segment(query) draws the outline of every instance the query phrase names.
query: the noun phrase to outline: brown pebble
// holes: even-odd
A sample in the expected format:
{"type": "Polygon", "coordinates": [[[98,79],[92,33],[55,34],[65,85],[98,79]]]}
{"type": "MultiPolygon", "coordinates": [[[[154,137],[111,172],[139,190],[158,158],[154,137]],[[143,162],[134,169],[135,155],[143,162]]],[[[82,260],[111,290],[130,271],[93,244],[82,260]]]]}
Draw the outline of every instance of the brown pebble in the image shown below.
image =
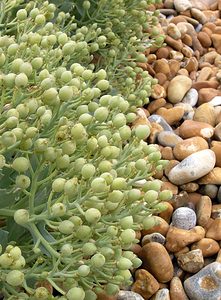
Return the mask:
{"type": "Polygon", "coordinates": [[[201,249],[195,249],[183,254],[180,254],[177,258],[178,265],[185,271],[191,273],[196,273],[201,269],[202,269],[204,265],[204,261],[201,249]]]}
{"type": "Polygon", "coordinates": [[[212,212],[211,216],[214,220],[215,219],[221,215],[221,204],[213,204],[212,207],[212,212]]]}
{"type": "Polygon", "coordinates": [[[216,261],[220,263],[221,263],[221,249],[220,249],[217,255],[216,261]]]}
{"type": "Polygon", "coordinates": [[[177,107],[172,107],[171,109],[167,109],[163,107],[159,108],[155,113],[163,117],[169,125],[173,125],[180,121],[182,118],[184,114],[184,108],[179,106],[175,106],[177,107]]]}
{"type": "Polygon", "coordinates": [[[208,229],[206,233],[206,237],[209,238],[213,239],[217,241],[220,241],[221,239],[221,218],[218,218],[214,220],[208,229]]]}
{"type": "Polygon", "coordinates": [[[220,91],[217,90],[213,88],[203,88],[198,91],[199,98],[198,101],[198,105],[200,105],[207,102],[211,101],[214,97],[220,95],[220,91]]]}
{"type": "Polygon", "coordinates": [[[145,270],[146,268],[159,282],[163,282],[163,283],[167,282],[171,280],[173,276],[173,265],[171,261],[170,257],[164,246],[159,243],[154,242],[150,243],[149,243],[142,247],[142,257],[145,270]]]}
{"type": "Polygon", "coordinates": [[[186,139],[177,143],[173,149],[173,153],[176,159],[181,161],[190,155],[201,150],[208,149],[208,144],[204,138],[198,136],[194,136],[194,137],[186,139]]]}
{"type": "Polygon", "coordinates": [[[172,168],[176,166],[179,162],[180,161],[175,160],[171,160],[167,165],[164,170],[165,175],[168,176],[168,175],[172,168]]]}
{"type": "Polygon", "coordinates": [[[161,151],[162,159],[169,160],[173,160],[174,158],[173,151],[171,147],[167,146],[165,148],[164,146],[162,150],[161,151]]]}
{"type": "Polygon", "coordinates": [[[177,185],[175,185],[172,183],[168,181],[163,181],[162,183],[161,190],[165,190],[166,189],[170,190],[173,194],[174,195],[178,194],[178,189],[177,185]]]}
{"type": "Polygon", "coordinates": [[[214,89],[218,88],[219,84],[219,82],[217,81],[199,81],[201,82],[197,82],[193,83],[192,88],[197,89],[195,90],[199,90],[203,88],[214,88],[214,89]]]}
{"type": "Polygon", "coordinates": [[[97,300],[117,300],[117,296],[110,296],[106,294],[108,293],[102,292],[100,293],[98,293],[97,296],[97,300]]]}
{"type": "Polygon", "coordinates": [[[166,92],[164,88],[164,87],[159,84],[156,84],[152,87],[151,96],[154,100],[155,99],[165,98],[166,94],[166,92]]]}
{"type": "Polygon", "coordinates": [[[161,107],[162,107],[166,104],[166,100],[163,98],[158,99],[154,100],[149,103],[147,108],[150,114],[154,113],[155,111],[161,107]]]}
{"type": "Polygon", "coordinates": [[[204,122],[199,122],[191,120],[185,120],[179,128],[179,133],[181,137],[185,139],[197,136],[207,139],[212,137],[214,133],[214,128],[210,125],[204,122]]]}
{"type": "Polygon", "coordinates": [[[221,35],[217,33],[215,33],[211,35],[211,38],[214,46],[218,53],[221,54],[221,35]]]}
{"type": "Polygon", "coordinates": [[[159,84],[162,85],[167,81],[167,76],[165,74],[161,73],[157,73],[155,76],[155,77],[158,81],[159,84]]]}
{"type": "Polygon", "coordinates": [[[193,118],[194,121],[203,122],[209,124],[214,127],[215,125],[215,119],[216,121],[215,115],[215,111],[214,107],[210,104],[209,103],[205,103],[201,105],[195,110],[195,112],[193,118]]]}
{"type": "Polygon", "coordinates": [[[182,42],[186,45],[190,47],[192,46],[192,37],[188,34],[184,34],[183,39],[182,37],[182,42]]]}
{"type": "Polygon", "coordinates": [[[181,51],[181,50],[183,46],[183,44],[181,40],[176,40],[171,37],[167,35],[165,39],[165,43],[174,49],[174,50],[181,51]]]}
{"type": "Polygon", "coordinates": [[[200,200],[202,196],[200,193],[194,192],[190,192],[192,193],[188,193],[188,198],[190,203],[191,203],[195,206],[200,200]]]}
{"type": "Polygon", "coordinates": [[[166,60],[169,56],[169,48],[167,47],[163,47],[159,48],[156,52],[156,55],[158,59],[165,58],[166,60]]]}
{"type": "Polygon", "coordinates": [[[170,299],[173,300],[188,300],[188,298],[183,287],[182,282],[179,277],[173,277],[170,283],[170,299]]]}
{"type": "Polygon", "coordinates": [[[164,59],[159,59],[154,62],[153,68],[156,73],[162,73],[166,75],[170,73],[170,70],[169,65],[166,59],[162,58],[164,59]]]}
{"type": "Polygon", "coordinates": [[[214,144],[211,148],[212,152],[213,150],[216,156],[216,165],[217,167],[221,167],[221,143],[220,141],[218,145],[218,143],[214,144]]]}
{"type": "Polygon", "coordinates": [[[198,190],[199,186],[197,183],[191,182],[180,186],[181,189],[189,193],[190,193],[194,192],[198,190]]]}
{"type": "Polygon", "coordinates": [[[209,220],[211,215],[212,207],[212,203],[211,199],[207,196],[202,196],[200,200],[198,202],[196,206],[196,212],[197,220],[197,224],[201,226],[205,226],[209,220]]]}
{"type": "Polygon", "coordinates": [[[146,270],[144,269],[140,269],[135,272],[135,281],[132,286],[132,291],[137,293],[146,299],[149,299],[159,288],[159,284],[155,278],[154,279],[153,275],[146,270]]]}
{"type": "Polygon", "coordinates": [[[200,249],[202,251],[203,257],[208,257],[212,256],[218,252],[220,248],[218,243],[214,240],[210,238],[203,238],[203,239],[197,242],[192,244],[191,249],[192,250],[196,249],[200,249]]]}
{"type": "Polygon", "coordinates": [[[204,81],[208,80],[211,76],[213,71],[212,70],[210,67],[205,67],[201,69],[199,73],[199,77],[198,75],[197,80],[199,83],[200,81],[204,81]]]}
{"type": "Polygon", "coordinates": [[[198,33],[197,36],[201,44],[204,48],[209,48],[211,46],[212,42],[210,36],[209,37],[208,33],[202,31],[198,33]]]}
{"type": "Polygon", "coordinates": [[[215,128],[214,134],[215,138],[219,141],[221,141],[221,122],[217,124],[215,128]]]}
{"type": "Polygon", "coordinates": [[[142,237],[148,234],[150,234],[156,232],[160,233],[164,236],[166,235],[169,228],[169,224],[162,218],[158,216],[155,216],[153,217],[156,225],[152,227],[149,229],[145,229],[141,231],[142,235],[142,237]]]}
{"type": "Polygon", "coordinates": [[[217,167],[216,166],[213,170],[206,175],[199,179],[198,182],[200,184],[210,184],[221,185],[221,168],[217,167]]]}
{"type": "Polygon", "coordinates": [[[180,250],[186,246],[202,239],[205,235],[205,231],[203,227],[199,226],[195,226],[193,229],[187,230],[182,229],[171,226],[170,227],[166,236],[166,242],[165,246],[168,251],[172,252],[176,252],[180,250]]]}
{"type": "Polygon", "coordinates": [[[148,136],[148,141],[152,144],[156,143],[158,134],[162,131],[164,130],[160,124],[153,122],[151,124],[151,128],[149,138],[148,136]]]}
{"type": "Polygon", "coordinates": [[[184,65],[185,69],[190,73],[194,71],[197,71],[198,67],[198,62],[196,58],[194,57],[190,57],[192,58],[187,59],[184,65]]]}

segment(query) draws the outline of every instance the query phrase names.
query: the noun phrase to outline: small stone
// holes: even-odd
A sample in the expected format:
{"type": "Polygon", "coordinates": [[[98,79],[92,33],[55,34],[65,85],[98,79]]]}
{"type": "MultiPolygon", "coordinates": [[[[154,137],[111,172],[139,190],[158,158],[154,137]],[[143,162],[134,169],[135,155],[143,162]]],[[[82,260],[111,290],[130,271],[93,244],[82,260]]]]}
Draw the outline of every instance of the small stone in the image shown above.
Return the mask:
{"type": "Polygon", "coordinates": [[[181,34],[179,30],[175,24],[171,23],[170,23],[167,28],[167,34],[171,37],[176,40],[181,38],[181,34]]]}
{"type": "Polygon", "coordinates": [[[193,108],[195,106],[198,100],[198,91],[195,89],[191,88],[186,94],[182,100],[182,103],[190,104],[193,108]]]}
{"type": "Polygon", "coordinates": [[[180,186],[181,189],[189,193],[192,193],[198,190],[199,189],[199,185],[198,184],[194,182],[191,182],[180,186]]]}
{"type": "Polygon", "coordinates": [[[218,187],[216,185],[212,184],[209,184],[201,186],[199,193],[200,191],[200,193],[209,197],[212,199],[214,199],[217,195],[218,191],[218,187]]]}
{"type": "MultiPolygon", "coordinates": [[[[145,299],[149,299],[159,288],[159,284],[152,274],[147,271],[148,270],[142,269],[138,269],[135,274],[135,281],[133,285],[132,286],[132,292],[134,292],[140,295],[145,299]]],[[[127,298],[128,300],[131,298],[127,298]]]]}
{"type": "Polygon", "coordinates": [[[208,144],[205,139],[201,138],[203,137],[196,137],[198,136],[190,138],[184,140],[177,143],[173,149],[173,153],[176,159],[180,160],[180,161],[184,159],[190,155],[197,152],[201,150],[207,149],[209,148],[208,144]]]}
{"type": "Polygon", "coordinates": [[[187,230],[182,229],[171,226],[170,227],[166,236],[166,242],[165,246],[168,251],[173,252],[177,252],[179,251],[188,245],[198,241],[205,237],[205,231],[203,227],[199,226],[195,226],[193,229],[187,230]]]}
{"type": "Polygon", "coordinates": [[[156,294],[153,296],[152,296],[150,300],[170,300],[170,294],[169,289],[165,288],[161,288],[163,289],[158,290],[156,294]]]}
{"type": "Polygon", "coordinates": [[[218,190],[217,197],[218,202],[221,203],[221,185],[218,190]]]}
{"type": "Polygon", "coordinates": [[[174,158],[173,151],[171,147],[163,147],[163,149],[161,151],[162,159],[169,160],[173,160],[174,158]]]}
{"type": "Polygon", "coordinates": [[[216,96],[210,100],[209,103],[209,104],[213,106],[217,106],[221,105],[221,96],[216,96]]]}
{"type": "Polygon", "coordinates": [[[221,168],[217,167],[216,167],[206,175],[199,179],[198,183],[201,184],[210,184],[221,185],[221,168]]]}
{"type": "Polygon", "coordinates": [[[192,250],[196,249],[200,249],[202,251],[203,257],[209,257],[214,255],[218,252],[220,248],[218,242],[210,238],[203,238],[203,239],[197,242],[192,244],[191,249],[192,250]]]}
{"type": "Polygon", "coordinates": [[[208,139],[212,137],[214,133],[214,128],[210,125],[204,122],[200,122],[191,120],[185,120],[179,128],[179,135],[184,139],[197,136],[200,136],[206,139],[208,139]]]}
{"type": "Polygon", "coordinates": [[[196,226],[196,216],[195,212],[191,209],[187,207],[179,207],[181,208],[177,208],[173,213],[172,218],[172,223],[171,225],[175,227],[187,230],[191,229],[196,226]]]}
{"type": "Polygon", "coordinates": [[[155,72],[158,73],[162,73],[166,75],[167,75],[171,72],[170,71],[169,65],[166,59],[162,58],[163,59],[159,59],[155,61],[153,67],[155,72]]]}
{"type": "Polygon", "coordinates": [[[217,51],[220,55],[221,53],[221,35],[219,34],[212,34],[211,37],[214,47],[217,51]]]}
{"type": "Polygon", "coordinates": [[[216,218],[209,227],[206,233],[206,237],[209,238],[211,238],[217,241],[221,241],[221,218],[216,218]]]}
{"type": "Polygon", "coordinates": [[[173,300],[188,300],[188,299],[183,287],[182,282],[179,277],[173,277],[170,283],[170,299],[173,300]]]}
{"type": "Polygon", "coordinates": [[[142,249],[141,255],[145,269],[147,269],[158,281],[163,283],[167,282],[171,280],[173,276],[173,265],[171,261],[170,257],[164,246],[159,243],[153,242],[145,245],[142,249]]]}
{"type": "Polygon", "coordinates": [[[214,219],[219,218],[221,215],[221,205],[219,204],[215,204],[213,205],[212,206],[212,212],[211,217],[214,219]]]}
{"type": "Polygon", "coordinates": [[[204,265],[204,261],[201,249],[196,249],[194,250],[187,252],[189,253],[180,254],[177,259],[178,265],[185,271],[191,273],[195,273],[202,269],[204,265]]]}
{"type": "Polygon", "coordinates": [[[183,107],[178,106],[176,107],[172,107],[174,108],[167,109],[163,107],[159,108],[156,112],[156,114],[161,115],[166,121],[169,125],[173,125],[179,122],[182,118],[184,114],[184,110],[183,107]]]}
{"type": "Polygon", "coordinates": [[[180,102],[184,98],[185,94],[189,91],[192,85],[192,80],[188,77],[184,75],[178,75],[171,80],[168,87],[167,94],[168,100],[172,103],[176,103],[180,102]]]}
{"type": "Polygon", "coordinates": [[[144,300],[144,298],[139,294],[132,291],[121,291],[118,293],[117,300],[144,300]]]}
{"type": "Polygon", "coordinates": [[[191,2],[188,0],[174,0],[174,5],[177,12],[182,12],[187,10],[191,8],[192,6],[191,2]]]}
{"type": "Polygon", "coordinates": [[[204,48],[209,48],[211,46],[212,42],[210,37],[206,32],[200,31],[197,36],[200,42],[204,48]]]}
{"type": "Polygon", "coordinates": [[[209,149],[206,149],[192,154],[183,160],[177,165],[169,172],[168,177],[171,182],[175,184],[180,185],[193,181],[202,177],[207,174],[212,170],[213,170],[215,163],[215,155],[213,151],[209,149]]]}
{"type": "MultiPolygon", "coordinates": [[[[173,207],[170,203],[166,201],[162,201],[161,203],[163,203],[167,208],[165,210],[158,214],[158,216],[162,218],[169,224],[170,222],[170,220],[172,216],[173,211],[173,207]]],[[[173,192],[178,193],[178,188],[175,186],[177,188],[174,192],[173,187],[170,189],[173,193],[175,193],[173,192]]],[[[165,187],[163,182],[162,186],[162,190],[165,189],[168,189],[168,185],[167,188],[166,187],[166,185],[165,187]]]]}
{"type": "MultiPolygon", "coordinates": [[[[184,55],[180,52],[172,50],[170,53],[170,58],[173,59],[180,61],[182,61],[184,57],[184,55]]],[[[183,74],[179,73],[181,75],[188,75],[188,73],[186,74],[187,73],[183,74]]],[[[183,70],[185,70],[184,68],[183,70]]]]}
{"type": "Polygon", "coordinates": [[[165,98],[166,94],[166,92],[164,88],[164,87],[159,84],[155,84],[152,89],[151,93],[151,97],[154,99],[156,99],[165,98]]]}
{"type": "MultiPolygon", "coordinates": [[[[217,167],[221,167],[221,154],[220,156],[221,150],[221,142],[215,142],[217,143],[213,143],[211,149],[215,154],[216,156],[216,165],[217,167]]],[[[158,137],[159,139],[159,136],[158,137]]]]}
{"type": "Polygon", "coordinates": [[[183,44],[180,38],[179,40],[174,39],[168,35],[166,35],[165,39],[165,43],[172,48],[177,51],[181,51],[183,46],[183,44]]]}
{"type": "Polygon", "coordinates": [[[186,292],[188,296],[191,300],[216,300],[220,299],[221,281],[221,263],[217,262],[213,262],[202,269],[196,274],[190,277],[184,281],[184,287],[186,292]]]}
{"type": "Polygon", "coordinates": [[[191,13],[194,19],[198,20],[201,24],[205,24],[207,21],[207,19],[203,12],[201,10],[194,8],[192,8],[191,11],[191,13]]]}
{"type": "Polygon", "coordinates": [[[157,140],[158,138],[158,141],[161,145],[166,147],[168,146],[173,148],[178,142],[183,141],[183,139],[173,132],[171,131],[161,131],[158,135],[157,140]]]}
{"type": "Polygon", "coordinates": [[[150,123],[154,122],[160,124],[165,131],[173,131],[173,130],[163,117],[160,116],[156,114],[152,114],[152,115],[148,117],[149,122],[152,122],[150,123]]]}
{"type": "Polygon", "coordinates": [[[220,123],[216,125],[214,132],[214,137],[219,141],[221,141],[221,121],[220,123]]]}
{"type": "Polygon", "coordinates": [[[200,71],[198,77],[197,76],[197,81],[205,81],[207,80],[212,76],[213,72],[212,68],[210,67],[203,67],[200,71]]]}
{"type": "MultiPolygon", "coordinates": [[[[195,121],[202,122],[210,124],[211,126],[215,126],[216,117],[215,115],[215,111],[214,107],[210,104],[209,103],[205,103],[201,105],[195,110],[195,113],[192,119],[195,121]]],[[[216,134],[216,130],[215,128],[215,132],[216,134]]]]}
{"type": "Polygon", "coordinates": [[[150,114],[154,113],[155,111],[161,107],[162,107],[166,104],[166,100],[163,98],[158,99],[154,100],[149,103],[147,108],[150,114]]]}
{"type": "Polygon", "coordinates": [[[162,246],[165,242],[165,237],[159,233],[156,232],[156,233],[149,234],[144,236],[141,243],[142,243],[142,247],[143,246],[148,243],[152,242],[156,242],[162,244],[162,246]]]}
{"type": "Polygon", "coordinates": [[[198,202],[197,203],[196,208],[197,224],[204,227],[208,222],[210,218],[212,210],[212,203],[211,199],[207,196],[202,196],[198,202]]]}

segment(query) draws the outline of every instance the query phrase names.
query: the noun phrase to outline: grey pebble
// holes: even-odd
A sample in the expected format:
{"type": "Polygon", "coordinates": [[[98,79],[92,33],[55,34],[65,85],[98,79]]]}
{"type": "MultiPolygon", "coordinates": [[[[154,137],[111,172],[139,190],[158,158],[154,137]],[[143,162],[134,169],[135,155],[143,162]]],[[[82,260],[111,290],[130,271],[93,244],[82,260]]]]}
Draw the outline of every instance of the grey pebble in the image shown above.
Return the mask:
{"type": "Polygon", "coordinates": [[[165,237],[161,234],[156,232],[156,233],[149,234],[145,235],[142,239],[142,246],[143,246],[148,243],[152,242],[156,242],[162,244],[162,246],[165,242],[165,237]]]}
{"type": "Polygon", "coordinates": [[[201,186],[200,190],[199,188],[199,193],[204,194],[202,195],[207,195],[209,197],[213,199],[217,196],[218,191],[218,187],[216,185],[212,184],[209,184],[201,186]]]}
{"type": "Polygon", "coordinates": [[[198,24],[195,28],[196,33],[197,32],[200,32],[203,26],[202,24],[198,24]]]}
{"type": "Polygon", "coordinates": [[[192,88],[186,93],[186,94],[182,100],[182,103],[185,103],[191,105],[193,107],[195,106],[198,100],[198,91],[196,89],[192,88]]]}
{"type": "Polygon", "coordinates": [[[158,141],[161,145],[166,147],[166,146],[174,148],[177,143],[183,140],[182,138],[173,132],[169,131],[161,131],[158,135],[157,137],[158,141]]]}
{"type": "Polygon", "coordinates": [[[163,289],[158,290],[154,296],[154,300],[170,300],[170,294],[169,289],[165,288],[161,288],[163,289]]]}
{"type": "Polygon", "coordinates": [[[188,296],[191,300],[219,300],[221,295],[221,263],[217,262],[213,262],[202,269],[197,273],[184,281],[184,288],[188,296]]]}
{"type": "Polygon", "coordinates": [[[140,295],[134,292],[130,291],[120,291],[117,297],[117,300],[144,300],[144,298],[140,295]]]}
{"type": "Polygon", "coordinates": [[[217,200],[220,204],[221,202],[221,185],[218,190],[217,196],[217,200]]]}
{"type": "Polygon", "coordinates": [[[149,115],[148,119],[151,123],[153,122],[157,123],[161,125],[165,131],[173,131],[173,129],[171,127],[162,116],[155,114],[154,114],[150,116],[149,115]]]}
{"type": "Polygon", "coordinates": [[[195,212],[191,208],[185,207],[179,207],[181,208],[177,208],[173,213],[172,218],[172,223],[171,225],[175,227],[187,230],[189,230],[196,226],[196,216],[195,212]]]}

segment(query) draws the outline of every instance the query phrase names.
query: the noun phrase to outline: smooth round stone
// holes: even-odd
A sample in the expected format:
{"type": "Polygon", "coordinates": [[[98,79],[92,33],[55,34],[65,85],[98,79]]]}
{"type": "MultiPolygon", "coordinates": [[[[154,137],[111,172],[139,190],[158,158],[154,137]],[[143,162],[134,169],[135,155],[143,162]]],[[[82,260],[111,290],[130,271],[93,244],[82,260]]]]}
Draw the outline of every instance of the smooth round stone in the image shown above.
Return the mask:
{"type": "Polygon", "coordinates": [[[196,216],[195,212],[191,209],[187,207],[179,207],[181,208],[177,208],[173,213],[172,218],[172,226],[179,228],[188,230],[191,229],[196,226],[196,216]]]}
{"type": "Polygon", "coordinates": [[[187,92],[188,92],[192,85],[192,80],[188,77],[184,75],[177,75],[171,80],[168,86],[167,93],[167,97],[170,102],[174,104],[181,102],[187,92]]]}
{"type": "Polygon", "coordinates": [[[162,116],[155,114],[151,115],[149,118],[148,116],[148,120],[152,123],[153,122],[160,124],[165,131],[173,131],[172,127],[170,126],[162,116]]]}
{"type": "Polygon", "coordinates": [[[130,291],[121,291],[118,293],[117,300],[144,300],[144,298],[140,295],[137,293],[130,291]]]}
{"type": "Polygon", "coordinates": [[[221,283],[221,263],[217,262],[213,262],[202,269],[197,273],[184,281],[184,287],[186,292],[188,296],[191,300],[216,300],[220,299],[221,283]]]}
{"type": "Polygon", "coordinates": [[[190,155],[170,170],[168,177],[171,182],[175,184],[180,185],[193,181],[200,178],[209,173],[213,169],[215,165],[216,159],[215,155],[213,151],[209,149],[205,149],[207,150],[202,150],[198,152],[194,153],[190,155]]]}
{"type": "Polygon", "coordinates": [[[211,199],[215,198],[218,192],[218,187],[216,185],[212,184],[208,184],[203,186],[202,186],[199,191],[201,194],[209,196],[211,199]]]}
{"type": "Polygon", "coordinates": [[[193,107],[197,104],[198,98],[198,91],[196,89],[192,88],[186,93],[186,94],[183,99],[182,102],[183,103],[191,105],[191,107],[193,107]]]}
{"type": "Polygon", "coordinates": [[[173,132],[169,131],[161,131],[158,135],[158,137],[157,138],[159,143],[163,146],[167,147],[171,147],[173,148],[178,142],[183,141],[183,139],[173,132]]]}
{"type": "Polygon", "coordinates": [[[207,103],[211,104],[213,106],[217,106],[221,105],[221,96],[215,96],[212,100],[207,103]]]}

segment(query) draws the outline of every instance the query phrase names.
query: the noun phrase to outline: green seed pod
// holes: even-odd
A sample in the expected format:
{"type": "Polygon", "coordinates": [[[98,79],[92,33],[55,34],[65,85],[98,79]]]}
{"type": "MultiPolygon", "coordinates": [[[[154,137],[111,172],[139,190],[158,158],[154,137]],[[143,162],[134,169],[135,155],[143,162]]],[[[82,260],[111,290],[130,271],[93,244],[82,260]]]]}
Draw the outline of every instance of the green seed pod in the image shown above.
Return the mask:
{"type": "Polygon", "coordinates": [[[13,258],[7,253],[3,253],[0,257],[0,266],[5,269],[9,269],[13,262],[13,258]]]}
{"type": "Polygon", "coordinates": [[[91,243],[87,242],[89,243],[85,243],[82,248],[82,252],[83,252],[85,256],[91,256],[96,253],[97,249],[98,248],[94,245],[96,244],[91,243]]]}
{"type": "Polygon", "coordinates": [[[110,283],[109,283],[105,286],[105,290],[107,294],[107,295],[114,296],[118,294],[120,289],[118,285],[110,283]]]}
{"type": "Polygon", "coordinates": [[[70,244],[66,244],[62,245],[62,246],[60,251],[62,256],[70,256],[73,252],[73,246],[70,244]]]}
{"type": "Polygon", "coordinates": [[[99,177],[94,179],[93,179],[91,183],[91,188],[94,193],[101,193],[107,191],[107,184],[105,180],[105,179],[99,177]]]}
{"type": "Polygon", "coordinates": [[[66,205],[65,205],[62,203],[56,203],[52,205],[51,210],[52,216],[57,217],[61,217],[65,215],[67,210],[66,205]]]}
{"type": "Polygon", "coordinates": [[[80,265],[82,266],[78,267],[77,272],[81,277],[87,277],[89,275],[90,271],[90,267],[86,265],[80,265]]]}
{"type": "Polygon", "coordinates": [[[1,137],[1,141],[3,145],[3,146],[8,147],[9,147],[15,144],[17,139],[16,138],[16,137],[14,133],[9,131],[7,131],[3,133],[1,137]]]}
{"type": "Polygon", "coordinates": [[[95,165],[89,164],[85,164],[82,168],[81,172],[82,176],[84,179],[88,179],[92,177],[93,177],[94,173],[95,175],[96,170],[94,166],[95,165]]]}
{"type": "Polygon", "coordinates": [[[150,130],[149,126],[145,125],[138,125],[135,129],[135,133],[136,137],[143,140],[147,139],[150,134],[150,130]]]}
{"type": "Polygon", "coordinates": [[[123,230],[120,236],[121,239],[124,244],[128,244],[134,242],[135,238],[136,238],[136,234],[134,230],[130,229],[127,229],[123,230]]]}
{"type": "Polygon", "coordinates": [[[61,222],[60,223],[58,228],[61,233],[66,234],[72,234],[74,230],[74,225],[71,221],[67,220],[65,220],[61,222]]]}
{"type": "Polygon", "coordinates": [[[122,257],[118,260],[117,265],[118,269],[121,270],[127,270],[131,268],[133,264],[132,263],[128,258],[122,257]]]}
{"type": "Polygon", "coordinates": [[[89,239],[91,236],[92,232],[90,227],[86,225],[82,225],[80,226],[79,226],[76,232],[76,236],[79,240],[86,241],[84,240],[89,240],[89,239]]]}
{"type": "Polygon", "coordinates": [[[29,177],[25,175],[20,175],[16,177],[16,183],[15,181],[16,186],[22,189],[26,189],[30,186],[31,182],[29,177]]]}
{"type": "Polygon", "coordinates": [[[76,124],[72,127],[71,131],[71,135],[73,139],[79,140],[84,139],[87,135],[87,133],[83,125],[79,123],[77,124],[76,124]]]}
{"type": "Polygon", "coordinates": [[[100,253],[96,253],[98,254],[94,254],[91,258],[90,260],[93,267],[97,268],[101,268],[105,263],[106,261],[105,257],[100,253]]]}
{"type": "Polygon", "coordinates": [[[25,172],[29,169],[30,163],[28,159],[24,157],[19,157],[15,159],[14,160],[12,164],[12,168],[18,172],[20,173],[24,173],[25,172]]]}
{"type": "Polygon", "coordinates": [[[43,287],[40,287],[36,288],[34,295],[35,298],[33,299],[46,300],[50,297],[50,293],[49,292],[47,289],[48,288],[43,287]]]}
{"type": "Polygon", "coordinates": [[[18,88],[27,86],[28,82],[28,78],[26,74],[25,73],[21,73],[17,75],[16,74],[15,80],[15,84],[17,88],[18,86],[18,88]]]}
{"type": "Polygon", "coordinates": [[[101,216],[101,214],[99,210],[95,208],[91,208],[86,211],[84,216],[85,216],[86,221],[93,224],[98,222],[100,220],[101,216]]]}
{"type": "Polygon", "coordinates": [[[14,214],[14,219],[17,224],[21,225],[25,225],[29,220],[29,212],[25,209],[18,209],[14,214]]]}
{"type": "Polygon", "coordinates": [[[159,195],[159,200],[166,201],[171,200],[173,196],[173,195],[172,191],[168,190],[164,190],[160,192],[159,195]]]}
{"type": "Polygon", "coordinates": [[[143,229],[147,230],[151,228],[156,225],[156,220],[154,216],[147,216],[149,217],[145,217],[142,222],[143,224],[143,229]]]}
{"type": "Polygon", "coordinates": [[[64,185],[64,191],[65,195],[69,196],[67,197],[72,197],[76,191],[77,187],[77,182],[78,182],[77,178],[73,177],[75,178],[72,178],[66,181],[64,185]]]}
{"type": "Polygon", "coordinates": [[[84,300],[96,300],[97,298],[97,297],[96,293],[91,290],[86,290],[85,292],[85,296],[84,300]]]}
{"type": "Polygon", "coordinates": [[[85,298],[85,293],[83,289],[79,287],[74,287],[70,289],[69,290],[66,295],[67,299],[70,300],[84,300],[85,298]]]}
{"type": "Polygon", "coordinates": [[[21,286],[24,280],[24,275],[21,271],[17,270],[13,270],[9,272],[6,276],[6,282],[10,285],[14,287],[21,286]]]}
{"type": "Polygon", "coordinates": [[[124,229],[130,229],[133,225],[133,218],[132,216],[129,216],[122,218],[119,223],[120,223],[121,228],[124,229]]]}
{"type": "Polygon", "coordinates": [[[150,204],[155,202],[158,198],[159,196],[157,191],[153,190],[149,190],[145,193],[144,198],[144,200],[148,203],[150,204]]]}

